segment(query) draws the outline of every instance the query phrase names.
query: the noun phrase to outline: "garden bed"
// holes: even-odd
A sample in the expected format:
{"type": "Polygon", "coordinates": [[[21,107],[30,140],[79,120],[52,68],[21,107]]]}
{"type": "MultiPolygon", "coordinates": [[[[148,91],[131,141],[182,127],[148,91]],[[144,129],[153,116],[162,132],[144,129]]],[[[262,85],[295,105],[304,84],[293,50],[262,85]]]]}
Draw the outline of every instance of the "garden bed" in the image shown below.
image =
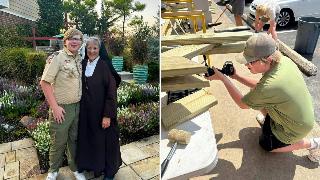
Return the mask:
{"type": "MultiPolygon", "coordinates": [[[[0,144],[2,143],[14,141],[29,137],[33,138],[38,152],[40,167],[44,173],[48,168],[48,154],[50,146],[49,125],[47,120],[48,116],[48,108],[49,108],[39,87],[35,85],[24,85],[0,77],[0,144]],[[23,116],[28,116],[34,120],[28,123],[25,128],[20,122],[20,121],[23,116]]],[[[120,131],[120,143],[123,145],[147,137],[157,134],[159,134],[159,85],[141,85],[126,83],[121,83],[121,84],[118,90],[118,123],[120,131]]],[[[67,161],[63,162],[67,165],[67,161]]]]}

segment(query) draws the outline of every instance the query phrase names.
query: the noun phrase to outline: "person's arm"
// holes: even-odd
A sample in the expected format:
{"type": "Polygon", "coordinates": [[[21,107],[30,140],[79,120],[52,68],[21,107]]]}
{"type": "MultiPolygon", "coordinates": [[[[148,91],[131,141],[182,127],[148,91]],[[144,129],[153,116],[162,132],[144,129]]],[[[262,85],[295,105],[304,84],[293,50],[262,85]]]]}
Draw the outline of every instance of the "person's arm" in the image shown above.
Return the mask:
{"type": "Polygon", "coordinates": [[[277,24],[275,20],[270,20],[270,26],[268,30],[268,34],[271,33],[273,39],[275,40],[279,39],[277,37],[276,27],[276,23],[277,24]]]}
{"type": "Polygon", "coordinates": [[[256,32],[260,31],[259,26],[260,20],[258,16],[257,15],[256,13],[255,18],[255,30],[256,32]]]}
{"type": "Polygon", "coordinates": [[[245,85],[251,88],[254,88],[259,81],[258,80],[243,76],[236,73],[234,75],[230,76],[232,78],[245,85]]]}
{"type": "Polygon", "coordinates": [[[41,87],[46,98],[49,104],[49,105],[53,112],[54,119],[55,119],[57,123],[62,123],[64,119],[64,115],[65,111],[62,107],[58,106],[58,105],[54,96],[53,92],[53,88],[51,84],[43,80],[41,80],[40,83],[41,87]]]}
{"type": "Polygon", "coordinates": [[[229,93],[232,98],[237,105],[242,109],[249,109],[250,107],[244,103],[242,101],[243,96],[240,92],[232,83],[228,78],[216,69],[214,67],[215,74],[211,76],[206,78],[206,79],[211,80],[221,80],[225,86],[229,93]]]}

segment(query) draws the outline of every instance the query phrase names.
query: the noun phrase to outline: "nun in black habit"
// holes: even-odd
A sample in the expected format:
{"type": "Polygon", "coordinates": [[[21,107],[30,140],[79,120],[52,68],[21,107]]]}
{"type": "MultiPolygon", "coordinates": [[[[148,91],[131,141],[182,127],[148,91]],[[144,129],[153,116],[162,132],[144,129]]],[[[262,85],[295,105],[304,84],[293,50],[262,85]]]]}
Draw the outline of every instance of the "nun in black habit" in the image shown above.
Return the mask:
{"type": "Polygon", "coordinates": [[[93,171],[96,177],[104,173],[105,180],[112,179],[119,169],[120,165],[122,164],[119,141],[119,131],[116,116],[117,118],[117,87],[121,80],[119,76],[112,66],[111,62],[106,61],[107,55],[104,45],[100,49],[100,39],[92,37],[88,39],[86,47],[86,57],[82,62],[82,97],[80,103],[80,112],[78,138],[77,161],[78,169],[81,170],[93,171]],[[103,52],[101,56],[101,51],[103,52]]]}

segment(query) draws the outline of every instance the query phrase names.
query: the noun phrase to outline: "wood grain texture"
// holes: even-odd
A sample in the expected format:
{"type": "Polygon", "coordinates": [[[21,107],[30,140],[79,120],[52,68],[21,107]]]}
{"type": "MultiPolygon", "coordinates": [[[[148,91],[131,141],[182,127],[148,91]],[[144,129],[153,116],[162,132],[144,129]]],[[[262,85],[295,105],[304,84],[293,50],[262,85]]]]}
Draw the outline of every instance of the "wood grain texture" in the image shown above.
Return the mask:
{"type": "Polygon", "coordinates": [[[205,14],[201,11],[203,10],[194,10],[190,11],[177,11],[165,12],[161,13],[161,18],[167,19],[165,18],[181,17],[186,17],[197,16],[201,16],[205,14]]]}
{"type": "Polygon", "coordinates": [[[237,26],[235,27],[224,28],[214,29],[215,34],[216,33],[227,32],[236,32],[241,31],[250,30],[250,27],[246,26],[237,26]]]}
{"type": "Polygon", "coordinates": [[[215,33],[197,34],[179,35],[175,35],[163,37],[161,39],[161,45],[186,45],[207,44],[215,44],[232,43],[240,41],[245,41],[254,33],[247,31],[242,31],[240,32],[231,32],[215,33]]]}
{"type": "Polygon", "coordinates": [[[161,60],[161,78],[167,77],[171,77],[188,75],[205,73],[207,70],[207,68],[203,65],[192,61],[186,58],[182,57],[162,57],[161,60]]]}
{"type": "Polygon", "coordinates": [[[317,73],[317,67],[312,63],[299,54],[295,51],[293,50],[284,43],[282,41],[278,40],[279,48],[280,51],[287,56],[299,67],[300,71],[302,71],[305,75],[310,76],[315,76],[317,73]]]}
{"type": "Polygon", "coordinates": [[[204,53],[210,50],[216,46],[218,46],[219,45],[207,44],[202,44],[200,45],[188,45],[177,47],[173,49],[167,51],[163,53],[161,53],[161,57],[162,57],[181,56],[186,58],[191,59],[196,56],[206,54],[204,53]]]}
{"type": "Polygon", "coordinates": [[[161,36],[163,36],[170,35],[172,30],[171,23],[170,25],[170,20],[165,20],[165,22],[161,27],[161,36]]]}
{"type": "Polygon", "coordinates": [[[210,85],[209,81],[202,77],[198,75],[189,75],[185,76],[173,77],[166,78],[162,78],[161,81],[161,91],[165,92],[170,91],[184,90],[194,88],[200,88],[209,87],[210,85]]]}
{"type": "Polygon", "coordinates": [[[235,53],[239,53],[243,52],[243,51],[245,47],[245,43],[247,42],[243,41],[242,41],[235,43],[223,44],[219,46],[215,47],[210,50],[204,53],[207,54],[218,54],[235,53]]]}
{"type": "Polygon", "coordinates": [[[181,123],[191,119],[196,116],[206,111],[210,108],[218,103],[214,96],[208,93],[206,90],[202,89],[202,90],[196,92],[177,101],[170,104],[166,106],[161,109],[161,120],[164,128],[166,129],[170,129],[181,123]]]}

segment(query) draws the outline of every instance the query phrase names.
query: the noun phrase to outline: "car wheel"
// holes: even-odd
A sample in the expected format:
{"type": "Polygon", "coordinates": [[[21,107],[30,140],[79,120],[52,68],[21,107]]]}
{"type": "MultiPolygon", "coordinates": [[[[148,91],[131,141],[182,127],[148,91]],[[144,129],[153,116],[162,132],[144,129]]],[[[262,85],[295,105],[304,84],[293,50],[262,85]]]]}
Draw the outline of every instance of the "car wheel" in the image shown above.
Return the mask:
{"type": "Polygon", "coordinates": [[[278,20],[277,22],[278,26],[282,27],[286,27],[291,24],[294,20],[294,16],[292,10],[288,9],[282,9],[280,12],[280,16],[279,14],[278,20]]]}

